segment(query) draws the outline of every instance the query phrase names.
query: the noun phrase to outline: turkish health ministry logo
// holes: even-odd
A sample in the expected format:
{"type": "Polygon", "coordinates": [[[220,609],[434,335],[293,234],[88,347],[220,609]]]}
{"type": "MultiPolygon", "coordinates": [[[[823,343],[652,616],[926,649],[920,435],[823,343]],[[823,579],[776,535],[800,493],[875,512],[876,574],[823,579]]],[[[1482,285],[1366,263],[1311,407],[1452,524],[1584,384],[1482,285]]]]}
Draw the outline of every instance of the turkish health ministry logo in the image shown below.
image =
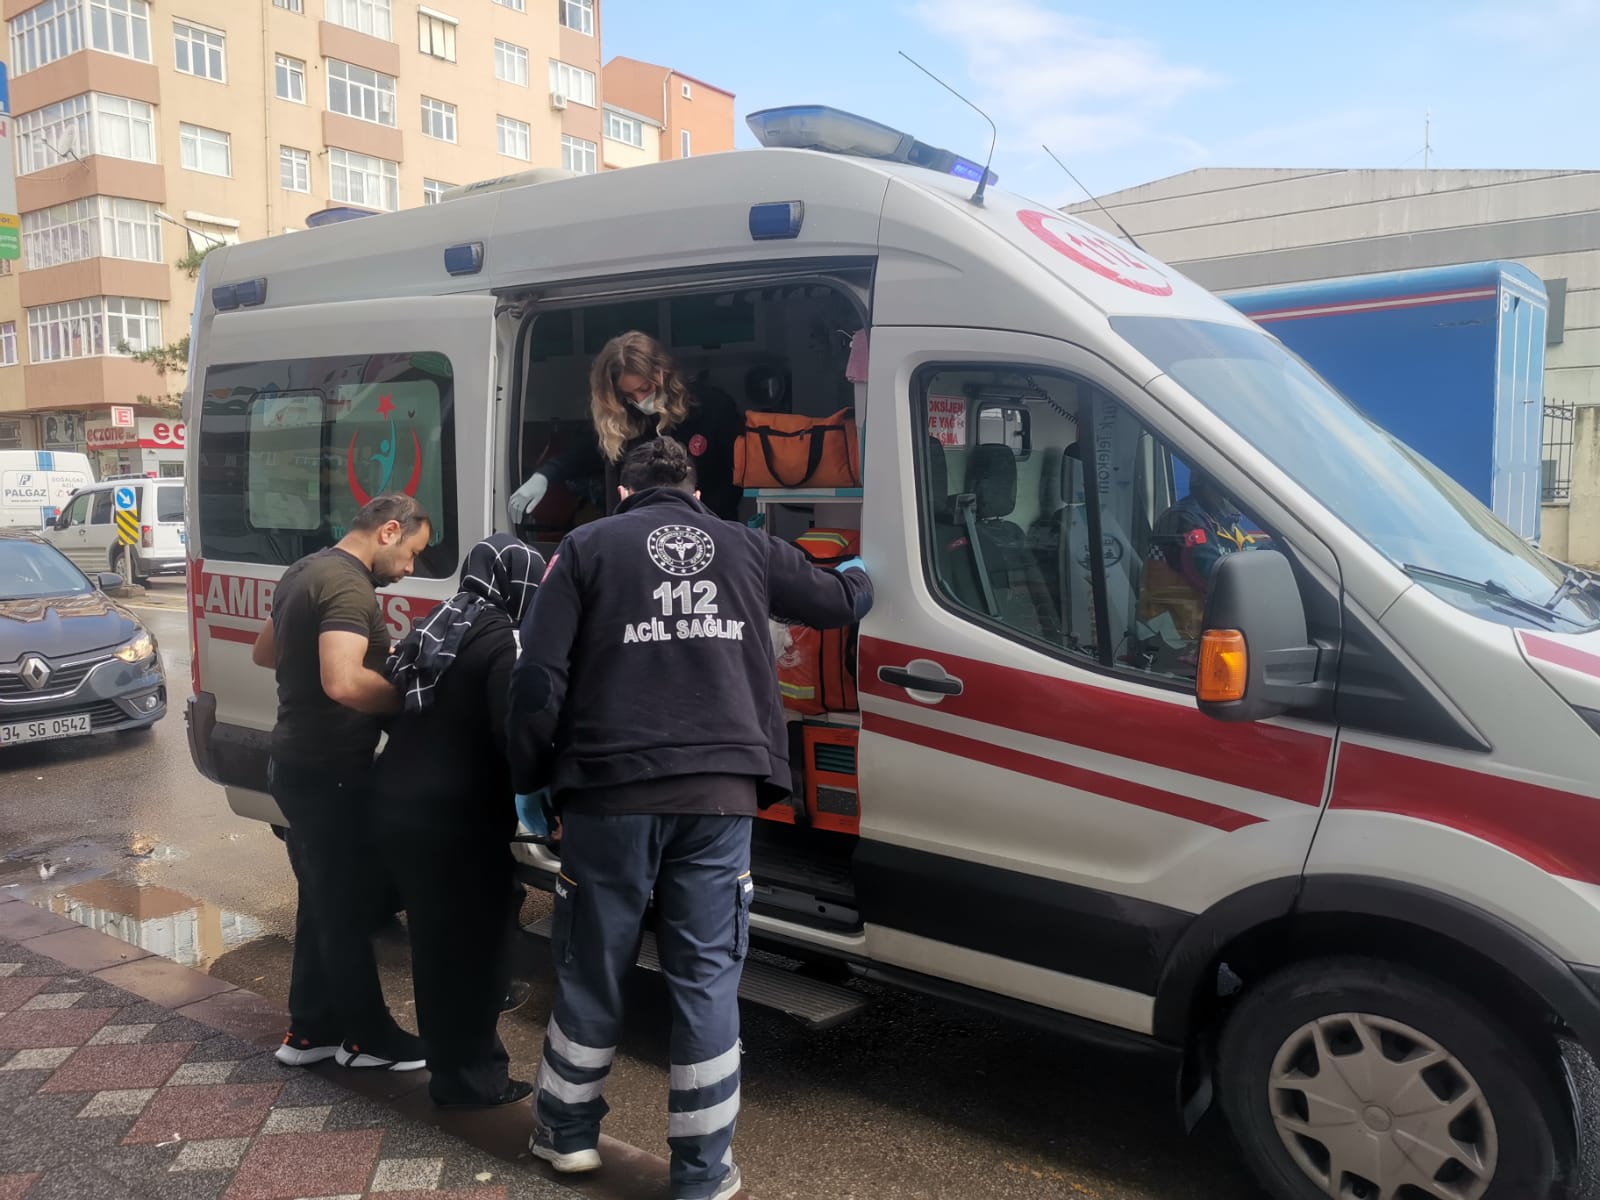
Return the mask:
{"type": "Polygon", "coordinates": [[[647,549],[653,562],[669,575],[684,577],[699,574],[709,566],[715,554],[715,543],[709,534],[695,527],[684,525],[667,525],[659,528],[648,536],[647,549]]]}
{"type": "MultiPolygon", "coordinates": [[[[375,449],[364,445],[358,449],[361,432],[352,434],[347,451],[346,464],[347,480],[351,493],[358,505],[364,506],[373,496],[388,493],[393,489],[398,455],[399,439],[395,417],[396,407],[390,394],[379,396],[377,407],[378,416],[387,421],[387,437],[381,437],[375,449]],[[361,483],[362,473],[368,473],[376,482],[370,493],[361,483]]],[[[408,430],[412,444],[412,459],[408,481],[399,490],[414,498],[421,478],[423,455],[419,438],[414,427],[408,430]]]]}

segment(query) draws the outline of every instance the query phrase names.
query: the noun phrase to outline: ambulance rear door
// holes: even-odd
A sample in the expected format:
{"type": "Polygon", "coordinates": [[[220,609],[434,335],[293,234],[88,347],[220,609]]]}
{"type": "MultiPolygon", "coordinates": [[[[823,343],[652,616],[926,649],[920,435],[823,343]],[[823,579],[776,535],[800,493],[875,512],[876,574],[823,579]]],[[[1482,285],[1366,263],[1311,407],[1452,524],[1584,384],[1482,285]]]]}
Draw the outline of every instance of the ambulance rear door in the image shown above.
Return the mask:
{"type": "Polygon", "coordinates": [[[187,479],[194,679],[190,739],[197,767],[226,787],[230,805],[241,815],[277,822],[282,818],[265,793],[268,740],[277,713],[273,673],[251,663],[251,650],[284,569],[302,556],[338,542],[355,512],[372,496],[400,491],[418,498],[434,520],[434,538],[412,578],[380,593],[380,604],[395,640],[456,589],[459,564],[470,545],[491,531],[492,410],[496,372],[492,295],[465,295],[355,301],[281,309],[245,308],[217,313],[199,335],[194,371],[187,479]]]}

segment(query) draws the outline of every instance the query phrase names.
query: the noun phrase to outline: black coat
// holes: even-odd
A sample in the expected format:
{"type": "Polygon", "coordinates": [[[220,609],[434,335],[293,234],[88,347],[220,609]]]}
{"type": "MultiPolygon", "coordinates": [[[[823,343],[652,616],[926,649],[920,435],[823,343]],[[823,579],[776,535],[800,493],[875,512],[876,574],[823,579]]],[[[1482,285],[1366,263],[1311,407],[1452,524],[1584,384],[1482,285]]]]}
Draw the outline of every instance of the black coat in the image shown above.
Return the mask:
{"type": "MultiPolygon", "coordinates": [[[[728,520],[737,520],[742,490],[733,484],[734,446],[743,429],[742,419],[732,399],[715,388],[690,388],[690,406],[684,421],[666,433],[685,447],[694,463],[702,499],[714,514],[728,520]]],[[[551,484],[603,474],[605,481],[605,505],[608,512],[615,506],[621,463],[605,461],[597,438],[582,438],[537,469],[551,484]]],[[[658,437],[653,417],[645,429],[624,443],[622,457],[637,446],[658,437]]]]}
{"type": "Polygon", "coordinates": [[[470,629],[449,669],[439,679],[432,704],[419,712],[403,712],[389,719],[388,740],[376,763],[375,822],[380,828],[492,834],[507,837],[514,831],[515,811],[506,741],[510,681],[517,652],[515,629],[509,616],[496,609],[485,609],[470,629]]]}
{"type": "Polygon", "coordinates": [[[615,515],[577,529],[562,541],[522,626],[522,653],[514,671],[509,742],[516,790],[530,792],[548,784],[559,793],[698,774],[744,775],[757,779],[763,804],[783,797],[791,786],[786,729],[768,625],[769,614],[825,630],[859,621],[872,605],[872,585],[863,570],[837,571],[815,567],[796,547],[747,526],[719,519],[686,492],[664,488],[635,494],[615,515]]]}

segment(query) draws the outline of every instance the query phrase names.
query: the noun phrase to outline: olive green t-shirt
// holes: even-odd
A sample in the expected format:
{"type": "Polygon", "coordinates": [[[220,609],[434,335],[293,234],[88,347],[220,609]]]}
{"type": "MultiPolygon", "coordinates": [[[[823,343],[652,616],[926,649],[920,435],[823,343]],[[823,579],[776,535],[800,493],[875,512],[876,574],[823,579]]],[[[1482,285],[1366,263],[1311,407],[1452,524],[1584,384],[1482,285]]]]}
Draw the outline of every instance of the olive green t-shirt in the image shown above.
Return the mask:
{"type": "Polygon", "coordinates": [[[390,651],[390,639],[370,572],[357,558],[335,547],[318,551],[296,562],[286,571],[274,593],[272,614],[278,697],[277,721],[272,736],[272,755],[280,761],[300,766],[360,769],[369,767],[381,733],[377,719],[330,700],[322,688],[318,638],[326,631],[352,632],[369,638],[363,665],[381,672],[390,651]]]}

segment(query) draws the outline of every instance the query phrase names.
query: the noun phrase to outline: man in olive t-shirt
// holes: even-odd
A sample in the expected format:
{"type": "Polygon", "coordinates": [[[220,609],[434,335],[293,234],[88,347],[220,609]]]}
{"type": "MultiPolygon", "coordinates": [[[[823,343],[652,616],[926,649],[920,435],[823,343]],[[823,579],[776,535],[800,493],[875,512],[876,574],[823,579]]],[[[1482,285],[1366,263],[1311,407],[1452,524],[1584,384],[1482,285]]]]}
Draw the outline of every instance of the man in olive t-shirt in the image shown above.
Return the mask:
{"type": "Polygon", "coordinates": [[[379,717],[400,710],[401,697],[381,673],[391,643],[375,589],[409,576],[431,536],[430,520],[416,500],[400,494],[375,497],[358,512],[339,544],[305,557],[287,569],[274,594],[272,614],[255,643],[253,662],[276,670],[278,715],[272,735],[268,788],[290,826],[286,835],[299,889],[290,994],[290,1028],[276,1054],[284,1065],[305,1066],[332,1057],[349,1067],[411,1071],[425,1066],[421,1040],[399,1028],[386,1007],[379,981],[368,921],[380,875],[370,837],[369,806],[373,757],[380,735],[379,717]]]}

